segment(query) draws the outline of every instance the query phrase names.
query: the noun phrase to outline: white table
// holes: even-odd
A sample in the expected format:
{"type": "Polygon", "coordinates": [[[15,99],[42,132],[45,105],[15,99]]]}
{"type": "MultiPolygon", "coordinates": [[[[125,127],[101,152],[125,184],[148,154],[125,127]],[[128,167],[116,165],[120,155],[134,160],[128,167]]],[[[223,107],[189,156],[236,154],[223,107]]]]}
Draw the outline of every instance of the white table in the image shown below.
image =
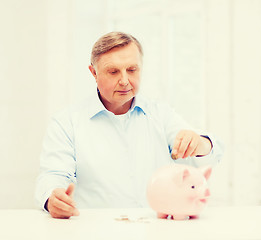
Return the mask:
{"type": "Polygon", "coordinates": [[[55,239],[60,240],[72,239],[75,240],[82,239],[87,240],[98,239],[105,240],[109,239],[116,240],[145,240],[147,239],[152,240],[157,239],[161,240],[168,239],[180,240],[185,239],[209,239],[216,239],[220,240],[233,239],[237,240],[242,239],[252,240],[253,239],[261,239],[261,206],[254,206],[252,207],[207,207],[201,214],[199,219],[180,221],[161,219],[156,219],[156,215],[151,209],[92,209],[80,210],[81,216],[68,219],[53,219],[48,214],[38,210],[0,210],[0,240],[7,240],[19,239],[34,240],[45,239],[51,240],[55,239]]]}

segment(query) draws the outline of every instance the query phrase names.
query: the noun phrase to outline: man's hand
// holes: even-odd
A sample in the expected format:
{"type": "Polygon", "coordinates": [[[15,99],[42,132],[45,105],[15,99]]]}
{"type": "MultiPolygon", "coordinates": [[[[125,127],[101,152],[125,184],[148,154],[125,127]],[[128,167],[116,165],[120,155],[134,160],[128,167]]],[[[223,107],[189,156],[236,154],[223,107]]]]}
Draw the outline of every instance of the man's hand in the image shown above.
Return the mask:
{"type": "Polygon", "coordinates": [[[181,130],[177,135],[175,140],[174,143],[171,156],[173,159],[184,158],[196,156],[203,156],[209,154],[212,148],[212,143],[206,138],[199,135],[193,131],[189,130],[181,130]]]}
{"type": "Polygon", "coordinates": [[[67,189],[58,188],[54,190],[53,191],[47,203],[47,209],[53,218],[69,218],[72,216],[78,216],[80,212],[76,209],[74,200],[73,199],[74,184],[72,182],[68,187],[67,189]]]}

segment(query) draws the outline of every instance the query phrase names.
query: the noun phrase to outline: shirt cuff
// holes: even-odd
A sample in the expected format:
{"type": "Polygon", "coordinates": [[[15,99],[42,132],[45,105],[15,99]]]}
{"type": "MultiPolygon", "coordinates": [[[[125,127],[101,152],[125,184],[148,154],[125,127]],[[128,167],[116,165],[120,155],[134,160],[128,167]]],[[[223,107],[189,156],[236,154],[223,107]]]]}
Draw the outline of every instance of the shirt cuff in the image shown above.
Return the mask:
{"type": "Polygon", "coordinates": [[[207,134],[209,135],[199,135],[208,139],[209,139],[212,145],[212,148],[209,154],[202,156],[197,156],[193,158],[194,160],[194,164],[198,167],[204,166],[208,165],[213,166],[220,162],[221,158],[223,154],[223,145],[215,136],[211,135],[207,134]]]}

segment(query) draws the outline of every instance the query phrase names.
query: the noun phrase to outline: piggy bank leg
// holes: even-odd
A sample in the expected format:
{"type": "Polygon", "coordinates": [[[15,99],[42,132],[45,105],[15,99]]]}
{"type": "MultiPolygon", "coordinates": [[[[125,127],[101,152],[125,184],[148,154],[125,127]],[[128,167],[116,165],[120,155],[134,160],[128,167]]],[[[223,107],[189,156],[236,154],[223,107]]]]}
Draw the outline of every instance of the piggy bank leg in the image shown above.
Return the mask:
{"type": "Polygon", "coordinates": [[[158,212],[157,214],[157,218],[159,218],[163,219],[168,217],[168,215],[163,213],[158,212]]]}
{"type": "Polygon", "coordinates": [[[189,218],[189,216],[185,215],[173,215],[173,219],[176,220],[188,220],[189,218]]]}

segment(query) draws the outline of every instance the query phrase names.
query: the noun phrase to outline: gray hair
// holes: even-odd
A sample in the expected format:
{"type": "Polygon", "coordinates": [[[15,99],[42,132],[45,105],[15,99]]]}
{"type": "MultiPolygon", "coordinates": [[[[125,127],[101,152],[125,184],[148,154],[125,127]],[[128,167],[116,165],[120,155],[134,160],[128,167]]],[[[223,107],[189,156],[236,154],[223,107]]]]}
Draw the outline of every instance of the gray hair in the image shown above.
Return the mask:
{"type": "Polygon", "coordinates": [[[91,64],[94,65],[96,64],[102,54],[106,53],[115,48],[123,47],[129,44],[130,43],[135,43],[142,57],[143,55],[143,50],[141,45],[139,41],[134,37],[132,35],[121,32],[111,32],[104,35],[100,38],[97,40],[92,49],[91,58],[91,64]]]}

